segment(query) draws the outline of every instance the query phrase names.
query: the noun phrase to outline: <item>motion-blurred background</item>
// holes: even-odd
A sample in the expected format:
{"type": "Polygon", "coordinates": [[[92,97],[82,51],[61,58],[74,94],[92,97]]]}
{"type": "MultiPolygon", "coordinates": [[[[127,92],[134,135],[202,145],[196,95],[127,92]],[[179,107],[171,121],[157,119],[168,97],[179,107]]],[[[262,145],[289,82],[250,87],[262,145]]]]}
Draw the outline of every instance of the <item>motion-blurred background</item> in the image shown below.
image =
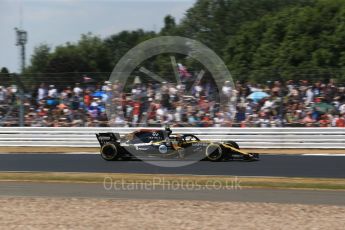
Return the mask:
{"type": "MultiPolygon", "coordinates": [[[[165,4],[164,9],[171,9],[172,5],[182,5],[168,15],[161,17],[161,21],[141,29],[117,31],[120,27],[108,30],[107,34],[98,35],[92,28],[97,16],[90,14],[82,27],[84,31],[78,40],[67,40],[63,43],[53,45],[54,37],[37,42],[32,50],[28,50],[30,60],[18,70],[7,66],[6,55],[10,56],[2,45],[0,84],[0,126],[33,126],[62,127],[73,126],[102,127],[111,125],[133,127],[170,125],[175,126],[216,127],[345,127],[345,44],[345,2],[340,0],[221,0],[209,1],[199,0],[197,1],[152,1],[129,1],[130,7],[127,16],[119,14],[117,18],[112,18],[114,25],[136,19],[139,26],[142,15],[137,15],[138,8],[145,4],[145,10],[149,15],[160,10],[159,6],[165,4]],[[141,42],[151,38],[166,35],[189,37],[202,42],[217,53],[224,61],[233,76],[234,84],[225,81],[222,88],[217,88],[207,70],[202,79],[198,80],[198,74],[203,70],[203,66],[188,57],[181,55],[176,56],[176,70],[182,80],[181,84],[176,83],[169,56],[159,55],[142,64],[152,72],[162,77],[166,82],[157,82],[139,71],[135,70],[125,86],[108,81],[111,72],[116,64],[126,52],[141,42]],[[116,98],[114,102],[122,112],[121,116],[108,117],[104,111],[109,98],[116,98]],[[230,103],[224,107],[219,106],[219,97],[227,99],[230,103]],[[85,27],[89,22],[91,30],[85,27]],[[120,92],[119,88],[126,90],[120,92]]],[[[30,42],[31,31],[24,28],[30,26],[30,22],[25,22],[25,10],[30,1],[22,1],[23,23],[18,30],[27,33],[30,42]]],[[[90,2],[90,4],[116,10],[123,2],[113,1],[90,2]]],[[[78,10],[71,10],[67,16],[72,21],[82,17],[78,10]]],[[[59,1],[46,2],[32,1],[38,5],[54,8],[59,1]]],[[[3,1],[1,11],[5,19],[5,7],[11,5],[11,1],[3,1]]],[[[16,40],[21,53],[27,41],[16,40]]],[[[57,33],[60,28],[50,28],[53,32],[47,31],[47,35],[57,33]]],[[[81,12],[88,14],[87,8],[81,7],[81,12]]],[[[11,27],[11,36],[16,34],[11,27]]],[[[20,57],[15,53],[15,62],[20,57]]]]}

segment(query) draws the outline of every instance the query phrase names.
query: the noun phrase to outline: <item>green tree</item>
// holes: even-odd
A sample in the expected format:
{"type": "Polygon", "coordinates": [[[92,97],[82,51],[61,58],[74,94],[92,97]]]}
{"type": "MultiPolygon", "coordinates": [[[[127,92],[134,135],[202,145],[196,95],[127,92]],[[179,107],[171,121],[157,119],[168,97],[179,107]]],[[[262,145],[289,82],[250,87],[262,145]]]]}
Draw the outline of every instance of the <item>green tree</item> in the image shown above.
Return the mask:
{"type": "Polygon", "coordinates": [[[274,14],[274,13],[291,6],[300,6],[312,4],[312,0],[242,0],[218,0],[214,1],[202,0],[198,0],[192,8],[187,11],[186,16],[178,27],[179,34],[188,37],[198,40],[202,42],[214,50],[220,55],[224,55],[225,48],[224,45],[235,36],[242,27],[242,26],[249,22],[254,22],[269,14],[274,14]]]}
{"type": "Polygon", "coordinates": [[[161,35],[174,35],[176,32],[176,25],[175,18],[170,15],[166,15],[168,16],[165,16],[164,21],[164,27],[161,29],[160,34],[161,35]]]}
{"type": "Polygon", "coordinates": [[[41,44],[41,45],[35,47],[33,53],[31,57],[31,64],[30,66],[26,68],[25,72],[28,73],[42,73],[46,72],[46,69],[48,64],[51,57],[51,48],[49,45],[45,44],[41,44]]]}
{"type": "Polygon", "coordinates": [[[7,86],[11,84],[12,84],[12,80],[8,69],[6,67],[2,67],[0,71],[0,85],[3,86],[7,86]]]}
{"type": "Polygon", "coordinates": [[[132,48],[142,42],[148,39],[152,38],[157,35],[153,32],[146,32],[140,29],[139,30],[131,31],[123,31],[117,34],[111,36],[105,39],[104,42],[105,46],[109,52],[109,60],[112,67],[115,67],[116,64],[122,57],[127,52],[132,48]]]}
{"type": "Polygon", "coordinates": [[[312,78],[317,79],[328,79],[340,75],[333,69],[340,69],[342,64],[341,58],[344,51],[343,39],[338,39],[344,35],[344,16],[345,2],[337,0],[325,1],[321,0],[314,1],[314,5],[297,6],[293,6],[285,8],[280,11],[273,14],[268,14],[256,21],[244,23],[239,30],[229,41],[225,52],[226,61],[230,69],[237,70],[239,78],[255,81],[265,81],[272,78],[291,79],[312,78]]]}
{"type": "MultiPolygon", "coordinates": [[[[236,79],[263,82],[274,79],[290,79],[311,78],[315,79],[344,78],[345,74],[345,1],[341,0],[199,0],[188,11],[178,25],[172,16],[168,15],[164,18],[164,25],[159,34],[149,31],[140,30],[130,31],[123,31],[103,39],[89,33],[81,36],[80,40],[75,43],[67,43],[52,50],[46,45],[36,47],[27,71],[37,73],[51,72],[55,73],[68,72],[110,72],[123,55],[132,48],[141,42],[159,35],[177,35],[195,39],[207,45],[223,58],[236,79]]],[[[164,75],[172,72],[171,68],[170,54],[156,56],[143,63],[146,68],[158,74],[164,75]]],[[[200,64],[182,55],[176,55],[177,62],[187,64],[189,69],[200,70],[200,64]]]]}
{"type": "Polygon", "coordinates": [[[112,66],[110,64],[110,51],[106,46],[101,38],[97,36],[95,36],[91,33],[87,33],[89,34],[83,34],[80,39],[76,46],[79,53],[83,60],[88,63],[90,69],[92,69],[98,72],[109,72],[112,70],[112,66]]]}

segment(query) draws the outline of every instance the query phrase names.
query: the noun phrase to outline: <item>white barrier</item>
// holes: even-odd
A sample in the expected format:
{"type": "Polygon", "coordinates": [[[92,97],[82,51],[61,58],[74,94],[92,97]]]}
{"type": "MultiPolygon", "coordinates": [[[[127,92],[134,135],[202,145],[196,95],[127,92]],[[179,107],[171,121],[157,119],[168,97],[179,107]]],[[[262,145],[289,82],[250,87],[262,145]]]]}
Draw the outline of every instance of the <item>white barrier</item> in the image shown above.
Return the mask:
{"type": "MultiPolygon", "coordinates": [[[[245,148],[306,148],[311,149],[315,148],[334,149],[345,149],[345,128],[173,128],[173,133],[189,133],[197,135],[201,140],[223,141],[227,141],[231,140],[239,143],[240,147],[245,148]]],[[[66,147],[99,147],[95,134],[101,132],[117,132],[122,135],[141,128],[117,128],[71,127],[67,128],[63,127],[56,128],[38,127],[0,127],[0,146],[49,146],[53,147],[57,146],[66,147]]]]}

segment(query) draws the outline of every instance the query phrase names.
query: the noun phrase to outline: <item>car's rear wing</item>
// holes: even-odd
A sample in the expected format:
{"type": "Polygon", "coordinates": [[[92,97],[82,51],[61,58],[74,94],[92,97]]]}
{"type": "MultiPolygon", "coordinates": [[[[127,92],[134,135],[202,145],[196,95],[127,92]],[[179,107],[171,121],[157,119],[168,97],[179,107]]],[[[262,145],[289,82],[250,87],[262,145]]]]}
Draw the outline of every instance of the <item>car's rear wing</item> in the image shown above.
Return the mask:
{"type": "Polygon", "coordinates": [[[110,132],[106,133],[100,133],[96,134],[97,139],[101,146],[102,146],[108,143],[114,143],[120,140],[120,136],[119,133],[115,133],[110,132]]]}

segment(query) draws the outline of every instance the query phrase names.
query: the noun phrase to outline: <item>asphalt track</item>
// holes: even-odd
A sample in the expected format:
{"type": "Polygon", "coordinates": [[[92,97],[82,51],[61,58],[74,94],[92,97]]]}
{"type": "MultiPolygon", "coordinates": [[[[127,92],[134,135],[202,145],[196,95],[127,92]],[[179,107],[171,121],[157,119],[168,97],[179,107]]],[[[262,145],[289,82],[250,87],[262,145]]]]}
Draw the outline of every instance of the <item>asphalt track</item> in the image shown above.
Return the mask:
{"type": "Polygon", "coordinates": [[[23,171],[46,172],[89,172],[112,173],[135,173],[158,174],[183,174],[206,175],[222,175],[245,176],[264,176],[287,177],[305,177],[338,178],[345,178],[345,156],[315,156],[293,155],[262,155],[260,161],[250,162],[231,161],[229,162],[210,162],[204,161],[195,163],[187,166],[174,168],[159,167],[140,161],[129,161],[107,162],[102,159],[99,155],[93,154],[15,154],[0,154],[0,171],[7,172],[12,171],[19,172],[23,171]]]}
{"type": "Polygon", "coordinates": [[[145,186],[144,190],[139,186],[135,189],[131,189],[130,185],[116,186],[112,186],[101,184],[90,184],[46,183],[10,182],[0,182],[0,197],[55,197],[93,198],[118,199],[140,199],[173,200],[202,200],[213,201],[260,202],[283,203],[314,204],[339,205],[345,205],[345,197],[343,191],[326,191],[304,190],[288,190],[266,189],[193,189],[185,187],[170,189],[158,185],[149,187],[145,186]]]}

